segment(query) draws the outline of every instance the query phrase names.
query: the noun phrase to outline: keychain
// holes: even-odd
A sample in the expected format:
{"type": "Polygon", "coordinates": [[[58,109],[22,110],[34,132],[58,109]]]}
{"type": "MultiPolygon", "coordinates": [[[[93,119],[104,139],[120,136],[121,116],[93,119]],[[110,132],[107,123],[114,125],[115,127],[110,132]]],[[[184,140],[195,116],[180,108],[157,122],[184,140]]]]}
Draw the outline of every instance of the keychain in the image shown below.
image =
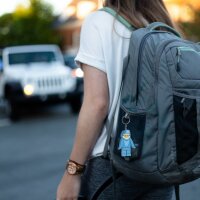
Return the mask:
{"type": "Polygon", "coordinates": [[[122,122],[125,126],[125,129],[121,132],[120,137],[121,137],[120,140],[118,150],[121,150],[121,155],[125,160],[129,160],[129,159],[132,155],[132,148],[135,149],[137,145],[135,144],[134,143],[131,137],[131,133],[130,130],[127,129],[127,126],[130,122],[130,118],[128,114],[127,114],[122,118],[122,122]]]}

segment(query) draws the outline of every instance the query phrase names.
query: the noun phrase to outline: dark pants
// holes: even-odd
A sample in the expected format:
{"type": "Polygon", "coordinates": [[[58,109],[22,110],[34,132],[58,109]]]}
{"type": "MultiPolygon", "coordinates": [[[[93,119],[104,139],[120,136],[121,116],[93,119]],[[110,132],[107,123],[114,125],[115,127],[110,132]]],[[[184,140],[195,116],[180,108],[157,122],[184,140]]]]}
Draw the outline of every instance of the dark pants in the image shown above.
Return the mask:
{"type": "Polygon", "coordinates": [[[113,184],[112,177],[113,171],[109,160],[104,159],[100,157],[98,157],[90,160],[88,164],[85,172],[82,177],[81,196],[84,196],[88,200],[94,200],[98,199],[99,200],[171,200],[172,198],[173,186],[168,187],[154,186],[147,184],[136,182],[129,179],[123,175],[116,175],[116,179],[113,184]]]}

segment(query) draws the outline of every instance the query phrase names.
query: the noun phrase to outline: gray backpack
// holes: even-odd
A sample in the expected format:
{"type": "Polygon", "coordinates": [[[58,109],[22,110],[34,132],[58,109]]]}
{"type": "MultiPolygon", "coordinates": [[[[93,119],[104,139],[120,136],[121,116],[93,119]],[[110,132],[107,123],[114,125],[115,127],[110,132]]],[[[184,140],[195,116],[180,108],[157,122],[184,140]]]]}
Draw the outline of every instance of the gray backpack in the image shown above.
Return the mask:
{"type": "MultiPolygon", "coordinates": [[[[128,54],[124,61],[124,70],[122,78],[122,85],[119,100],[119,105],[116,109],[115,114],[108,125],[108,137],[104,153],[106,157],[109,148],[109,155],[114,167],[120,172],[134,180],[151,184],[168,185],[177,185],[192,181],[200,177],[200,45],[183,39],[180,36],[174,29],[162,23],[157,22],[151,24],[145,28],[141,28],[132,32],[128,54]],[[113,124],[117,121],[117,126],[115,131],[113,131],[113,124]]],[[[132,26],[121,17],[117,19],[129,28],[132,26]]],[[[116,16],[115,11],[107,7],[100,9],[106,11],[116,16]]]]}

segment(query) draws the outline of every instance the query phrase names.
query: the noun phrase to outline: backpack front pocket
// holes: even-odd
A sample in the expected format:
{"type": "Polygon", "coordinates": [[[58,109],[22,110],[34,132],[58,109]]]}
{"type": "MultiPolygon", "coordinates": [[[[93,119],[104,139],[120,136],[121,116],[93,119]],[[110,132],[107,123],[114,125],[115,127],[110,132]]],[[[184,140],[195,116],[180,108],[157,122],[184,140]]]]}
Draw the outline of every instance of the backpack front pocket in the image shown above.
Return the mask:
{"type": "Polygon", "coordinates": [[[169,72],[171,83],[173,88],[186,90],[184,89],[199,89],[200,87],[200,47],[199,45],[187,46],[181,46],[177,47],[177,45],[170,48],[166,55],[167,64],[169,72]]]}
{"type": "Polygon", "coordinates": [[[199,99],[197,98],[193,98],[187,97],[183,95],[174,94],[173,96],[174,114],[175,129],[176,141],[176,149],[177,163],[180,164],[184,163],[189,160],[194,156],[196,155],[198,151],[199,141],[199,133],[200,135],[199,128],[200,121],[199,112],[200,107],[199,104],[199,99]]]}
{"type": "Polygon", "coordinates": [[[178,47],[177,50],[177,61],[176,70],[178,74],[182,79],[195,80],[200,80],[200,69],[199,65],[200,61],[200,52],[196,51],[196,50],[189,47],[178,47]]]}

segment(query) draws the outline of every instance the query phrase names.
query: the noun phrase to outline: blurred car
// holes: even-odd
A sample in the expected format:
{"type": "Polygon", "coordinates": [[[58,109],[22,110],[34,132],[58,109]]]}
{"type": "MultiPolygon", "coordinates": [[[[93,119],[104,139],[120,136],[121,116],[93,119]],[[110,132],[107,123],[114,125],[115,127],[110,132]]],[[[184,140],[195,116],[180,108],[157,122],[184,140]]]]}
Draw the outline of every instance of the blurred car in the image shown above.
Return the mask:
{"type": "Polygon", "coordinates": [[[74,60],[75,58],[75,56],[70,54],[64,54],[64,59],[65,65],[71,67],[69,68],[76,69],[77,67],[77,66],[74,60]]]}
{"type": "Polygon", "coordinates": [[[78,112],[80,108],[82,99],[81,93],[77,87],[77,78],[73,71],[70,67],[64,65],[64,61],[63,56],[58,46],[54,45],[28,45],[24,46],[6,47],[2,53],[3,65],[3,69],[0,70],[0,98],[2,98],[6,101],[7,113],[11,119],[16,119],[19,115],[21,107],[27,105],[41,103],[51,103],[68,102],[71,106],[73,112],[78,112]]]}
{"type": "Polygon", "coordinates": [[[71,54],[64,54],[64,59],[65,65],[71,68],[72,72],[71,72],[73,77],[75,77],[77,82],[76,83],[76,88],[74,92],[76,94],[80,96],[81,95],[83,95],[83,80],[84,74],[81,68],[77,66],[74,60],[75,58],[75,56],[71,54]]]}

